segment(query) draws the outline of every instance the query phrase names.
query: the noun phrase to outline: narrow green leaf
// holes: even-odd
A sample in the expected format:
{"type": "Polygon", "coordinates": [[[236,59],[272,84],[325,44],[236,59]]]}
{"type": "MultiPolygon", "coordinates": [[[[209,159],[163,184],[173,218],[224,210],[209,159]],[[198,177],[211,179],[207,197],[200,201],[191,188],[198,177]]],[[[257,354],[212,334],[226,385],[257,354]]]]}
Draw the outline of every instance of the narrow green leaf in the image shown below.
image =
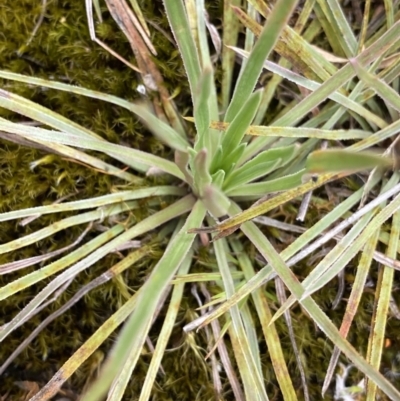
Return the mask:
{"type": "Polygon", "coordinates": [[[219,169],[223,169],[227,172],[232,168],[230,167],[238,161],[244,149],[244,147],[240,145],[246,130],[255,116],[261,99],[261,92],[256,90],[250,97],[240,110],[237,115],[227,129],[222,139],[221,146],[217,151],[211,166],[211,170],[215,171],[219,169]]]}
{"type": "MultiPolygon", "coordinates": [[[[268,397],[266,393],[261,373],[258,368],[255,359],[259,354],[254,355],[251,351],[248,337],[244,329],[242,314],[238,305],[235,305],[229,310],[232,321],[232,327],[230,334],[234,349],[236,348],[235,354],[246,392],[247,398],[252,400],[257,399],[261,401],[268,401],[268,397]]],[[[223,241],[214,242],[213,246],[217,261],[219,270],[222,276],[224,287],[227,297],[232,296],[235,292],[235,284],[233,280],[227,258],[228,250],[228,245],[224,239],[223,241]]]]}
{"type": "Polygon", "coordinates": [[[246,163],[242,166],[232,172],[227,178],[224,184],[226,190],[234,188],[262,177],[277,169],[277,168],[285,165],[290,162],[297,153],[298,145],[292,145],[290,146],[270,149],[262,152],[246,163]]]}
{"type": "Polygon", "coordinates": [[[210,169],[213,175],[217,171],[222,169],[226,174],[230,172],[234,167],[242,155],[246,148],[246,144],[242,143],[235,148],[232,148],[228,154],[224,154],[221,146],[219,146],[217,151],[213,159],[210,169]]]}
{"type": "MultiPolygon", "coordinates": [[[[379,235],[378,229],[367,241],[363,249],[359,264],[358,263],[356,276],[352,285],[351,293],[346,305],[346,310],[340,328],[340,333],[345,339],[349,332],[350,328],[358,309],[362,295],[363,295],[369,272],[373,258],[373,254],[376,248],[379,235]]],[[[331,357],[321,392],[323,397],[328,389],[332,379],[338,361],[340,356],[340,350],[336,347],[335,347],[331,357]]]]}
{"type": "Polygon", "coordinates": [[[185,68],[187,73],[192,94],[196,92],[197,85],[200,78],[201,70],[197,47],[193,38],[188,21],[187,14],[182,0],[164,0],[164,4],[170,27],[178,44],[179,49],[179,53],[183,59],[185,68]]]}
{"type": "Polygon", "coordinates": [[[232,122],[238,113],[242,106],[248,99],[254,88],[262,70],[263,63],[273,49],[278,39],[280,34],[290,17],[298,1],[296,0],[279,0],[275,3],[274,8],[265,25],[259,38],[256,43],[245,67],[242,71],[236,84],[233,96],[225,116],[225,122],[232,122]]]}
{"type": "Polygon", "coordinates": [[[182,173],[185,178],[186,183],[190,186],[193,187],[193,176],[189,168],[190,154],[191,147],[190,149],[189,147],[187,152],[182,152],[176,151],[174,157],[175,155],[174,160],[176,165],[182,173]]]}
{"type": "Polygon", "coordinates": [[[204,195],[205,187],[212,182],[212,179],[208,169],[208,164],[207,160],[208,154],[206,149],[201,149],[195,156],[193,160],[193,173],[194,181],[200,196],[201,197],[204,195]]]}
{"type": "MultiPolygon", "coordinates": [[[[282,30],[280,37],[275,46],[274,49],[281,57],[289,62],[298,71],[303,75],[312,79],[323,82],[336,72],[337,68],[311,46],[308,40],[312,40],[312,35],[307,39],[299,34],[287,25],[282,30]]],[[[257,36],[261,36],[262,28],[256,21],[257,17],[246,13],[240,9],[236,8],[234,10],[238,17],[246,28],[251,30],[257,36]]],[[[271,14],[270,8],[263,2],[257,0],[257,7],[260,13],[268,20],[271,14]]],[[[244,50],[248,51],[252,49],[247,48],[244,50]]]]}
{"type": "MultiPolygon", "coordinates": [[[[383,349],[385,349],[385,337],[386,327],[389,313],[389,308],[392,296],[392,292],[394,284],[394,277],[395,271],[392,267],[382,266],[378,276],[378,281],[376,291],[377,306],[374,318],[372,322],[369,340],[367,360],[377,369],[381,366],[383,349]]],[[[394,213],[392,222],[389,245],[387,251],[387,256],[397,259],[397,250],[399,242],[400,228],[400,211],[394,213]]],[[[372,382],[368,382],[367,389],[367,401],[372,401],[377,399],[376,389],[376,384],[372,382]]]]}
{"type": "Polygon", "coordinates": [[[90,209],[103,206],[125,202],[136,199],[141,199],[149,197],[169,195],[178,196],[182,196],[185,192],[184,188],[179,188],[172,186],[155,186],[148,188],[143,188],[131,191],[123,191],[112,194],[95,197],[88,199],[62,203],[57,203],[45,206],[30,208],[3,213],[0,213],[0,222],[10,220],[23,218],[39,214],[41,215],[45,214],[76,210],[90,209]]]}
{"type": "MultiPolygon", "coordinates": [[[[296,399],[295,391],[293,385],[285,360],[280,339],[276,328],[274,324],[269,325],[272,315],[265,293],[262,289],[257,289],[251,293],[262,328],[276,376],[279,383],[282,394],[285,401],[294,400],[296,399]]],[[[256,274],[252,262],[244,250],[244,248],[238,240],[230,238],[230,242],[234,251],[238,258],[238,260],[248,282],[254,278],[256,274]]]]}
{"type": "MultiPolygon", "coordinates": [[[[151,398],[151,394],[158,371],[159,372],[161,361],[165,354],[167,346],[179,312],[184,291],[184,287],[185,281],[175,283],[171,298],[169,302],[168,309],[162,328],[158,336],[157,343],[149,366],[147,371],[145,380],[140,395],[139,401],[149,400],[151,398]]],[[[181,276],[187,274],[191,266],[193,256],[193,252],[191,249],[186,256],[179,269],[178,274],[181,276]]]]}
{"type": "Polygon", "coordinates": [[[222,144],[222,148],[223,154],[228,154],[238,146],[241,142],[244,136],[247,129],[253,120],[259,106],[262,94],[261,91],[255,91],[243,105],[240,109],[230,125],[228,127],[223,137],[222,144]]]}
{"type": "Polygon", "coordinates": [[[224,182],[224,190],[232,189],[260,178],[268,174],[272,171],[279,167],[281,163],[281,159],[278,159],[264,162],[260,161],[253,161],[256,159],[252,159],[252,160],[233,172],[224,182]]]}
{"type": "MultiPolygon", "coordinates": [[[[219,35],[217,32],[213,32],[214,25],[210,22],[205,4],[205,0],[195,0],[195,4],[197,24],[197,30],[195,34],[197,35],[199,46],[199,51],[200,63],[203,70],[209,69],[211,73],[209,95],[207,104],[208,106],[208,111],[211,119],[219,119],[219,102],[217,94],[216,83],[214,76],[214,70],[213,68],[214,62],[209,45],[209,40],[211,39],[215,46],[218,56],[219,54],[218,45],[219,35]]],[[[213,143],[212,147],[207,148],[212,155],[216,148],[216,143],[213,143]]],[[[198,100],[196,94],[193,99],[195,108],[198,100]]],[[[215,137],[210,139],[215,140],[215,137]]]]}
{"type": "Polygon", "coordinates": [[[150,110],[149,105],[143,104],[136,104],[135,107],[136,113],[139,118],[151,131],[160,141],[167,145],[171,148],[182,152],[186,152],[188,147],[190,146],[189,142],[176,132],[172,127],[156,117],[150,110]]]}
{"type": "Polygon", "coordinates": [[[225,179],[225,171],[223,170],[219,170],[213,174],[212,175],[212,181],[217,187],[221,188],[225,179]]]}
{"type": "Polygon", "coordinates": [[[225,193],[213,184],[209,184],[204,187],[203,191],[203,195],[201,199],[203,203],[207,209],[213,216],[217,218],[226,215],[230,206],[231,202],[228,197],[224,194],[225,193]]]}
{"type": "Polygon", "coordinates": [[[213,76],[211,67],[207,66],[203,71],[196,90],[194,109],[195,123],[197,131],[196,142],[194,148],[198,151],[204,147],[209,150],[212,150],[211,142],[212,144],[209,131],[210,116],[209,111],[209,97],[210,99],[212,80],[213,76]]]}
{"type": "Polygon", "coordinates": [[[38,139],[52,143],[58,143],[88,149],[100,151],[110,155],[116,158],[122,158],[128,165],[132,164],[132,160],[135,160],[150,167],[155,167],[165,172],[184,180],[184,175],[174,163],[160,157],[135,149],[126,147],[88,136],[83,136],[79,134],[71,134],[68,130],[65,132],[50,131],[45,129],[8,122],[0,120],[0,128],[4,131],[20,135],[29,138],[38,139]]]}
{"type": "Polygon", "coordinates": [[[102,397],[107,391],[117,373],[127,358],[133,339],[141,332],[148,319],[152,317],[166,288],[170,283],[173,276],[185,258],[191,247],[194,239],[194,234],[187,234],[188,229],[200,225],[205,215],[205,210],[201,202],[197,202],[193,207],[192,211],[187,219],[185,224],[177,235],[173,238],[163,256],[153,270],[143,287],[134,311],[126,324],[120,334],[117,342],[108,359],[104,364],[97,380],[82,397],[82,401],[96,401],[102,397]]]}
{"type": "Polygon", "coordinates": [[[357,41],[353,32],[353,30],[350,26],[343,12],[342,8],[337,0],[317,0],[320,6],[329,22],[329,26],[333,29],[336,42],[339,42],[346,56],[349,58],[355,55],[357,50],[357,41]]]}
{"type": "Polygon", "coordinates": [[[362,81],[364,81],[367,87],[374,89],[379,95],[385,101],[398,111],[400,111],[400,97],[398,93],[389,85],[382,79],[375,76],[369,72],[355,59],[351,59],[349,60],[355,71],[362,81]]]}
{"type": "MultiPolygon", "coordinates": [[[[366,138],[373,134],[372,132],[355,129],[343,130],[345,129],[333,130],[329,130],[305,127],[288,127],[266,126],[260,126],[250,125],[244,134],[255,136],[276,137],[283,138],[281,137],[294,138],[314,138],[330,140],[348,140],[353,139],[366,138]]],[[[210,127],[220,131],[227,130],[230,124],[222,122],[212,121],[210,127]]]]}
{"type": "MultiPolygon", "coordinates": [[[[347,109],[351,110],[382,128],[386,127],[387,123],[381,118],[370,111],[352,98],[352,96],[348,97],[338,91],[327,94],[327,97],[333,100],[347,109]]],[[[320,83],[304,77],[270,61],[266,60],[264,64],[265,69],[286,79],[312,91],[316,91],[321,85],[320,83]]],[[[287,121],[288,117],[293,117],[287,114],[274,123],[279,126],[290,125],[291,121],[287,121]]],[[[231,47],[235,52],[243,57],[248,58],[250,54],[243,50],[235,47],[231,47]]]]}
{"type": "Polygon", "coordinates": [[[239,0],[227,0],[223,2],[223,19],[222,38],[223,42],[221,59],[222,67],[221,97],[222,108],[223,112],[227,109],[231,92],[232,79],[235,56],[234,52],[227,47],[227,46],[236,44],[239,31],[240,24],[233,11],[232,6],[240,7],[241,1],[239,0]]]}
{"type": "MultiPolygon", "coordinates": [[[[58,232],[73,226],[88,223],[105,217],[109,215],[113,215],[127,209],[123,203],[122,204],[105,207],[104,208],[79,214],[79,215],[68,217],[50,224],[39,230],[24,236],[15,239],[7,243],[0,244],[0,254],[13,251],[37,242],[58,232]]],[[[125,204],[130,206],[130,201],[125,204]]]]}
{"type": "Polygon", "coordinates": [[[270,199],[261,200],[246,210],[235,216],[223,221],[217,225],[209,228],[210,232],[218,231],[218,239],[230,234],[232,229],[237,228],[243,223],[254,218],[292,199],[302,195],[314,189],[319,187],[334,177],[334,174],[326,174],[318,177],[318,180],[311,180],[302,185],[282,193],[270,199]]]}
{"type": "Polygon", "coordinates": [[[328,149],[326,150],[319,150],[314,152],[309,155],[306,161],[306,171],[311,174],[318,173],[316,174],[331,172],[352,172],[361,171],[367,169],[372,169],[376,167],[386,167],[388,168],[393,165],[392,158],[381,156],[376,153],[366,151],[357,153],[342,149],[328,149]]]}
{"type": "Polygon", "coordinates": [[[230,196],[241,197],[254,197],[258,200],[260,196],[263,196],[270,193],[283,191],[285,190],[292,189],[302,184],[303,182],[302,180],[305,173],[305,169],[301,169],[301,170],[293,174],[288,175],[284,176],[271,180],[267,180],[255,183],[250,183],[237,188],[229,189],[225,192],[230,196]]]}
{"type": "Polygon", "coordinates": [[[302,283],[305,290],[304,298],[312,294],[323,287],[326,284],[334,277],[338,275],[340,271],[344,268],[359,250],[361,246],[355,246],[361,243],[357,240],[361,237],[365,239],[363,231],[370,221],[374,213],[370,212],[361,218],[332,250],[325,256],[305,279],[302,283]]]}

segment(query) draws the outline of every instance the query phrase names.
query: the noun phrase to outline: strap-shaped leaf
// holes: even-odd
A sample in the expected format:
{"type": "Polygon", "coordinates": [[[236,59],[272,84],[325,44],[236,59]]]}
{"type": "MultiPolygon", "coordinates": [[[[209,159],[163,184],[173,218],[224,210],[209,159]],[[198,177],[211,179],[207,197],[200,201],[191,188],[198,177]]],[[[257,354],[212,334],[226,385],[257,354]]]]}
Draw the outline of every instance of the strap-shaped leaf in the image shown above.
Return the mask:
{"type": "Polygon", "coordinates": [[[208,169],[207,154],[207,149],[203,149],[197,153],[194,157],[193,162],[193,175],[195,184],[199,193],[200,197],[203,196],[203,193],[205,186],[211,183],[212,179],[208,169]]]}
{"type": "Polygon", "coordinates": [[[261,98],[261,92],[256,90],[250,97],[240,110],[226,131],[223,137],[220,152],[218,151],[213,161],[212,168],[214,170],[221,168],[227,171],[230,167],[230,166],[238,161],[240,156],[236,151],[241,143],[247,129],[254,118],[258,108],[261,98]]]}
{"type": "Polygon", "coordinates": [[[316,173],[339,172],[360,171],[377,167],[390,167],[393,163],[391,158],[382,156],[373,152],[358,152],[358,153],[340,149],[328,149],[326,150],[319,150],[314,152],[309,155],[306,161],[306,171],[311,174],[316,173]]]}
{"type": "Polygon", "coordinates": [[[226,180],[225,185],[226,188],[234,188],[262,177],[268,174],[278,168],[290,162],[296,153],[297,148],[296,144],[291,146],[272,149],[262,152],[242,166],[232,172],[226,180]]]}
{"type": "Polygon", "coordinates": [[[224,194],[222,190],[212,184],[208,184],[203,188],[203,192],[202,201],[205,206],[210,213],[215,217],[220,217],[226,215],[230,206],[231,202],[228,197],[224,194]]]}
{"type": "Polygon", "coordinates": [[[254,162],[255,158],[241,167],[241,168],[233,172],[226,181],[224,188],[231,189],[236,188],[242,185],[250,182],[260,178],[268,174],[273,171],[281,165],[281,159],[274,160],[265,162],[254,162]]]}
{"type": "Polygon", "coordinates": [[[189,142],[179,134],[169,125],[164,122],[158,118],[152,113],[147,105],[143,104],[135,104],[135,112],[140,119],[151,131],[160,141],[167,145],[171,148],[182,152],[186,152],[188,147],[190,146],[189,142]]]}
{"type": "MultiPolygon", "coordinates": [[[[343,129],[335,130],[330,130],[306,127],[289,127],[267,126],[250,125],[245,133],[246,135],[284,138],[314,138],[330,140],[344,140],[366,138],[373,134],[372,132],[356,129],[351,129],[347,130],[343,129]]],[[[209,127],[222,131],[226,131],[230,125],[224,122],[212,121],[209,127]]]]}
{"type": "Polygon", "coordinates": [[[60,132],[48,130],[37,127],[31,127],[24,125],[0,120],[0,129],[4,131],[17,134],[27,138],[39,139],[51,143],[57,143],[87,149],[95,150],[103,152],[112,156],[126,161],[128,165],[132,164],[132,160],[151,167],[156,167],[168,173],[184,180],[184,176],[179,169],[174,163],[160,157],[135,149],[115,144],[89,136],[82,136],[79,134],[73,134],[65,132],[60,132]],[[131,161],[129,164],[129,158],[131,161]]]}
{"type": "Polygon", "coordinates": [[[229,106],[224,120],[231,123],[245,102],[246,102],[254,88],[258,78],[261,72],[264,61],[268,56],[274,47],[277,40],[281,32],[285,26],[298,1],[296,0],[278,0],[275,4],[274,8],[268,19],[258,40],[255,45],[247,63],[245,67],[241,72],[234,91],[233,97],[229,106]]]}
{"type": "Polygon", "coordinates": [[[210,142],[211,138],[207,137],[209,130],[210,117],[209,110],[208,102],[210,97],[211,92],[212,80],[213,76],[211,66],[203,70],[200,80],[196,89],[196,101],[194,107],[195,124],[196,126],[197,132],[195,148],[197,151],[205,147],[210,150],[210,142]]]}

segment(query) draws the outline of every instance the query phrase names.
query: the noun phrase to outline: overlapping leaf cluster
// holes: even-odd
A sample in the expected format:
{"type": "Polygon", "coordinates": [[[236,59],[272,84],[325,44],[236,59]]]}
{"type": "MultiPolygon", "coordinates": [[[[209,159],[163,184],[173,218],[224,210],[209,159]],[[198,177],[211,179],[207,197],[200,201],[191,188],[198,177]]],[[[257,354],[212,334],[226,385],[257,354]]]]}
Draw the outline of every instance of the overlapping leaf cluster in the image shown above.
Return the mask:
{"type": "MultiPolygon", "coordinates": [[[[139,399],[149,400],[177,315],[186,281],[197,281],[208,303],[210,295],[200,281],[215,282],[222,287],[221,304],[186,327],[187,331],[210,324],[207,334],[219,351],[210,355],[215,391],[223,397],[218,362],[223,365],[235,399],[269,400],[273,391],[265,385],[256,326],[261,327],[282,400],[309,399],[305,364],[295,339],[289,309],[296,302],[335,346],[322,392],[326,392],[341,352],[368,378],[367,399],[375,399],[377,387],[391,399],[400,399],[400,392],[379,372],[386,324],[397,261],[400,215],[399,175],[397,169],[395,140],[383,156],[376,148],[385,141],[394,139],[399,129],[400,97],[397,92],[399,69],[399,11],[388,1],[382,15],[370,22],[370,1],[365,1],[360,29],[356,36],[337,0],[313,1],[278,0],[273,5],[260,0],[224,2],[222,40],[208,18],[204,1],[164,0],[165,10],[186,71],[193,105],[194,140],[164,85],[164,79],[152,57],[156,51],[149,41],[148,29],[136,2],[131,2],[137,19],[129,19],[125,1],[107,0],[106,5],[130,41],[147,92],[154,91],[155,97],[139,104],[81,87],[0,71],[1,78],[37,85],[105,101],[122,107],[136,115],[160,141],[173,151],[173,160],[108,141],[74,122],[5,89],[0,89],[0,106],[40,123],[33,126],[0,119],[1,131],[29,141],[131,183],[143,183],[139,175],[165,174],[172,184],[134,189],[80,201],[66,202],[0,214],[0,222],[53,213],[80,211],[36,232],[0,246],[0,253],[16,250],[79,224],[97,224],[105,219],[111,221],[100,235],[55,261],[0,288],[2,300],[45,279],[57,275],[12,320],[3,325],[0,334],[2,341],[67,286],[72,279],[114,250],[156,231],[169,238],[167,248],[142,287],[82,345],[32,400],[48,400],[120,324],[126,321],[96,383],[82,396],[85,401],[100,399],[108,390],[108,400],[121,400],[154,322],[173,284],[168,310],[156,344],[139,399]],[[335,205],[306,231],[274,221],[266,224],[302,233],[280,252],[255,222],[263,222],[260,216],[304,195],[302,209],[313,203],[312,190],[341,186],[335,181],[367,169],[374,169],[360,188],[335,205]],[[381,264],[376,290],[376,309],[366,356],[360,355],[346,339],[374,259],[381,264]],[[311,295],[337,276],[359,253],[361,257],[341,327],[337,328],[311,295]],[[208,245],[209,255],[215,255],[217,270],[201,277],[188,274],[198,251],[198,235],[216,232],[215,241],[208,245]],[[284,314],[302,382],[302,395],[295,389],[275,323],[284,314]],[[294,93],[293,99],[267,127],[260,125],[275,93],[286,83],[294,93]],[[307,277],[300,281],[290,268],[334,238],[338,244],[324,252],[307,277]],[[117,219],[142,206],[138,200],[149,199],[148,204],[158,206],[164,196],[169,204],[135,224],[117,219]],[[258,272],[256,260],[243,252],[242,233],[268,263],[258,272]],[[218,67],[209,46],[210,37],[221,61],[222,81],[218,86],[214,74],[218,67]],[[310,44],[320,35],[326,36],[334,56],[310,44]],[[89,153],[101,151],[129,168],[124,170],[89,153]],[[273,74],[262,90],[254,90],[264,68],[273,74]],[[268,297],[262,286],[273,278],[276,292],[268,297]],[[228,334],[235,359],[236,373],[224,339],[228,334]],[[237,46],[241,23],[245,28],[243,50],[237,46]],[[273,315],[268,298],[277,299],[281,308],[273,315]],[[235,57],[240,57],[240,72],[234,72],[235,57]],[[246,201],[257,201],[246,210],[241,211],[246,201]],[[384,245],[385,253],[378,252],[378,242],[384,245]],[[223,328],[216,317],[225,316],[223,328]],[[371,26],[380,28],[373,34],[371,26]],[[290,18],[298,11],[295,22],[290,18]],[[389,221],[389,229],[382,228],[389,221]]],[[[147,256],[151,246],[144,243],[80,291],[49,319],[54,319],[84,295],[147,256]]],[[[337,387],[337,393],[343,398],[348,390],[337,387]]],[[[98,19],[101,15],[99,3],[95,3],[98,19]]],[[[89,21],[92,3],[87,2],[89,21]]]]}

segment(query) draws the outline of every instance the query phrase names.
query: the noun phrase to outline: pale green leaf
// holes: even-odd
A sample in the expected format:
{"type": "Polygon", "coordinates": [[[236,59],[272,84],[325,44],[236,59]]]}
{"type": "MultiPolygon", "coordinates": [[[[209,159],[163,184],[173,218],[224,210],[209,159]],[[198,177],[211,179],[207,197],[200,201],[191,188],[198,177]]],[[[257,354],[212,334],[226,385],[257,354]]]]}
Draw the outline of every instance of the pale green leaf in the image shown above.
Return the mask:
{"type": "Polygon", "coordinates": [[[384,167],[388,168],[394,164],[391,158],[379,155],[377,153],[364,151],[365,152],[352,152],[345,149],[328,149],[326,150],[319,150],[312,153],[307,157],[306,164],[306,172],[312,174],[317,174],[331,172],[353,172],[360,171],[377,167],[384,167]]]}

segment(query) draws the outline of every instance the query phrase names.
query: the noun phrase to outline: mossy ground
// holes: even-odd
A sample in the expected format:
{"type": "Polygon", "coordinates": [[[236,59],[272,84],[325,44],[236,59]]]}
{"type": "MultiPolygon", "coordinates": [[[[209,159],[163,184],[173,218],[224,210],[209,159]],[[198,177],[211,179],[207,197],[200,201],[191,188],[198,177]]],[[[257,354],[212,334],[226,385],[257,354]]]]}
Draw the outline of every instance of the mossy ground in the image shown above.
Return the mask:
{"type": "MultiPolygon", "coordinates": [[[[0,63],[3,68],[14,72],[62,81],[98,90],[127,99],[138,99],[136,74],[89,39],[83,0],[49,1],[42,25],[30,44],[24,48],[41,10],[41,2],[29,0],[4,0],[0,6],[0,24],[2,28],[0,39],[0,63]]],[[[43,386],[69,357],[99,326],[108,317],[119,308],[129,294],[140,286],[162,253],[166,243],[158,243],[145,259],[124,273],[122,277],[96,289],[46,328],[10,366],[0,380],[0,395],[6,400],[22,400],[29,392],[17,386],[16,382],[27,381],[43,386]]],[[[42,151],[0,140],[0,212],[51,203],[64,196],[70,196],[69,200],[84,199],[109,193],[123,182],[55,155],[49,157],[42,151]],[[30,163],[42,160],[33,170],[30,163]]],[[[110,141],[166,156],[168,150],[143,129],[136,119],[124,109],[98,101],[61,92],[2,80],[0,86],[37,102],[92,130],[110,141]]],[[[207,345],[204,332],[184,336],[181,328],[196,315],[197,305],[187,285],[178,320],[162,363],[165,374],[158,375],[153,400],[215,400],[208,363],[203,362],[207,345]]],[[[294,328],[305,365],[312,400],[320,399],[320,389],[333,346],[297,306],[292,311],[294,328]]],[[[162,32],[154,29],[152,39],[159,53],[157,64],[171,93],[177,93],[176,102],[181,113],[189,112],[189,94],[178,51],[162,32]]],[[[50,313],[54,311],[79,289],[118,260],[119,254],[110,254],[77,278],[59,299],[16,331],[0,347],[0,361],[4,361],[26,336],[50,313]]],[[[67,230],[11,255],[0,255],[0,263],[31,257],[68,245],[76,239],[85,227],[79,227],[67,230]]],[[[116,338],[115,333],[79,370],[65,386],[66,396],[73,399],[95,375],[99,364],[116,338]]],[[[349,339],[360,352],[365,353],[374,303],[373,289],[366,290],[349,339]]],[[[400,322],[389,317],[383,372],[394,371],[390,378],[399,386],[400,363],[396,357],[399,350],[400,322]]],[[[97,27],[97,33],[118,53],[134,63],[128,42],[104,10],[105,22],[97,27]]],[[[23,227],[11,222],[0,223],[0,244],[30,233],[55,221],[55,216],[47,215],[23,227]]],[[[8,322],[42,287],[42,283],[1,302],[0,323],[8,322]]],[[[331,284],[316,294],[315,299],[327,312],[336,325],[340,325],[345,305],[343,300],[335,311],[329,309],[337,291],[337,281],[333,280],[331,284]]],[[[285,323],[280,319],[277,326],[298,396],[302,398],[301,384],[285,323]]],[[[150,358],[150,349],[146,347],[124,399],[135,400],[138,396],[150,358]]],[[[264,342],[260,340],[264,374],[271,399],[280,400],[279,391],[264,342]]],[[[168,25],[160,2],[141,1],[145,16],[168,33],[168,25]]],[[[326,200],[311,207],[304,226],[312,225],[332,205],[326,200]]],[[[272,213],[275,218],[288,222],[294,222],[298,205],[286,205],[272,213]]],[[[199,251],[200,258],[191,271],[205,271],[214,261],[205,248],[199,251]]],[[[291,242],[291,236],[270,229],[269,233],[278,249],[291,242]]],[[[138,222],[153,211],[144,204],[130,216],[138,222]]],[[[352,265],[346,271],[346,288],[343,298],[348,297],[355,272],[352,265]]],[[[305,278],[311,269],[306,262],[293,269],[300,279],[305,278]]],[[[11,275],[0,276],[1,285],[29,272],[33,267],[11,275]]],[[[272,310],[278,307],[271,281],[265,289],[270,296],[272,310]]],[[[160,325],[157,321],[150,334],[150,339],[155,343],[160,325]]],[[[220,2],[210,10],[217,21],[221,11],[220,2]]],[[[21,117],[2,110],[1,115],[21,121],[21,117]]],[[[279,98],[274,101],[277,109],[268,111],[269,116],[279,112],[279,98]]],[[[223,385],[226,390],[225,399],[233,399],[226,381],[223,385]]],[[[255,256],[255,250],[248,246],[247,251],[255,256]]],[[[209,291],[219,292],[218,288],[209,287],[209,291]]],[[[400,295],[395,292],[394,297],[399,301],[400,295]]]]}

